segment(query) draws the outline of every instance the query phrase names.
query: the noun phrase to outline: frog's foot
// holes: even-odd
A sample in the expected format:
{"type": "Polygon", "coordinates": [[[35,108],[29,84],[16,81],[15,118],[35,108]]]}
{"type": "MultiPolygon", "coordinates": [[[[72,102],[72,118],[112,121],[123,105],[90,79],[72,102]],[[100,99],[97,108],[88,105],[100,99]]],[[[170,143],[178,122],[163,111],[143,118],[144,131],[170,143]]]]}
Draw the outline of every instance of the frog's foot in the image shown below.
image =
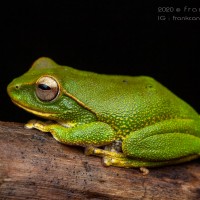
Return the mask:
{"type": "Polygon", "coordinates": [[[52,124],[52,122],[50,121],[44,122],[37,120],[33,120],[35,119],[28,121],[28,123],[26,123],[24,127],[27,129],[32,129],[34,128],[39,130],[43,132],[49,132],[48,126],[46,126],[52,124]]]}
{"type": "MultiPolygon", "coordinates": [[[[130,166],[126,164],[128,163],[123,160],[125,159],[113,158],[112,158],[108,156],[104,156],[102,160],[103,165],[106,166],[113,166],[122,167],[129,168],[133,167],[132,165],[130,166]]],[[[141,171],[143,175],[147,175],[149,174],[149,170],[145,167],[140,167],[140,171],[141,171]]]]}
{"type": "Polygon", "coordinates": [[[149,171],[146,167],[142,167],[149,164],[141,161],[133,160],[132,160],[128,158],[113,158],[109,156],[104,156],[102,160],[103,165],[106,166],[113,166],[127,168],[139,168],[143,176],[144,175],[148,175],[149,173],[149,171]]]}
{"type": "Polygon", "coordinates": [[[95,155],[101,157],[107,156],[112,157],[125,157],[125,155],[121,153],[114,152],[106,150],[105,150],[91,146],[89,146],[85,148],[85,155],[95,155]]]}
{"type": "Polygon", "coordinates": [[[143,166],[148,166],[149,162],[145,162],[137,160],[133,160],[129,158],[128,158],[122,153],[113,152],[97,148],[96,148],[92,146],[88,146],[87,148],[86,146],[85,153],[87,155],[95,155],[101,157],[103,157],[102,160],[103,165],[106,166],[112,166],[123,167],[128,168],[139,167],[143,175],[147,175],[149,172],[149,170],[143,166]]]}
{"type": "Polygon", "coordinates": [[[34,120],[29,120],[24,126],[24,128],[29,129],[31,129],[35,128],[35,124],[36,124],[41,121],[36,120],[32,119],[34,120]]]}

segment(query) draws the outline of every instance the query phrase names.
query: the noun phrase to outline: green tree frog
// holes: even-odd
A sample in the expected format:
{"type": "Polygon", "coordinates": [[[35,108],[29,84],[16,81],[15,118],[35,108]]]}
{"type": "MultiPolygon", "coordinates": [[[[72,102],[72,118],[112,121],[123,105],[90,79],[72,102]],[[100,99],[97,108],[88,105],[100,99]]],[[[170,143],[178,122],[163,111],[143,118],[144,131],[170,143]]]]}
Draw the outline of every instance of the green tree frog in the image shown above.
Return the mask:
{"type": "Polygon", "coordinates": [[[85,147],[85,154],[100,156],[105,166],[115,166],[128,168],[133,167],[155,167],[181,163],[200,157],[200,116],[193,108],[151,77],[144,76],[130,77],[132,76],[111,75],[97,74],[92,72],[82,71],[66,66],[57,65],[53,60],[43,57],[35,61],[29,71],[12,81],[7,88],[8,93],[13,103],[29,112],[51,121],[45,122],[34,120],[29,121],[26,125],[27,128],[35,128],[44,132],[50,132],[57,141],[69,145],[77,145],[85,147]]]}

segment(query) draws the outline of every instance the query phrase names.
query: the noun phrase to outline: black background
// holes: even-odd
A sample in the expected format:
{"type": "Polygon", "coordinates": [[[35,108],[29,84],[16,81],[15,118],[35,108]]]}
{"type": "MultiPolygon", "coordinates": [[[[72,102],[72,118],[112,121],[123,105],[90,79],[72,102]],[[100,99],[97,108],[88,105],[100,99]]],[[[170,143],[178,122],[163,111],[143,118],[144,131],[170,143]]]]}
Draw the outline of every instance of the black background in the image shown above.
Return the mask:
{"type": "Polygon", "coordinates": [[[173,15],[180,16],[196,16],[200,17],[200,12],[158,12],[159,7],[185,8],[184,6],[199,8],[199,6],[191,1],[180,5],[175,5],[166,1],[160,1],[160,3],[140,1],[141,4],[127,1],[71,1],[57,1],[57,3],[30,1],[21,3],[8,2],[1,6],[1,49],[0,74],[0,120],[5,121],[17,121],[24,122],[34,117],[12,104],[6,92],[6,86],[12,79],[26,72],[34,61],[41,56],[46,56],[52,58],[59,64],[71,66],[78,69],[88,70],[100,73],[112,74],[137,75],[145,75],[152,76],[189,103],[200,113],[199,97],[200,85],[199,76],[200,54],[199,56],[200,34],[200,21],[176,21],[172,20],[173,15]],[[166,20],[158,20],[158,16],[167,16],[166,20]]]}

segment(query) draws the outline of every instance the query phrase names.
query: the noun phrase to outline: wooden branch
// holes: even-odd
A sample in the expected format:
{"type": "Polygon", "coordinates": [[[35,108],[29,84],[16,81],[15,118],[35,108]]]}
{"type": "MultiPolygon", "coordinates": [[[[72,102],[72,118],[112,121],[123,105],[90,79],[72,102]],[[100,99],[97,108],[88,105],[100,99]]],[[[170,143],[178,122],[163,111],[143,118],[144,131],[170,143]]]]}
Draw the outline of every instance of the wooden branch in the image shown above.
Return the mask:
{"type": "Polygon", "coordinates": [[[152,199],[156,200],[173,199],[191,199],[200,199],[200,164],[199,160],[184,164],[154,169],[150,169],[150,173],[145,177],[138,169],[126,169],[114,167],[103,167],[100,158],[91,156],[84,156],[84,148],[68,146],[58,143],[50,134],[46,134],[36,130],[27,130],[23,128],[23,124],[7,122],[0,122],[0,199],[60,199],[128,199],[152,199]]]}

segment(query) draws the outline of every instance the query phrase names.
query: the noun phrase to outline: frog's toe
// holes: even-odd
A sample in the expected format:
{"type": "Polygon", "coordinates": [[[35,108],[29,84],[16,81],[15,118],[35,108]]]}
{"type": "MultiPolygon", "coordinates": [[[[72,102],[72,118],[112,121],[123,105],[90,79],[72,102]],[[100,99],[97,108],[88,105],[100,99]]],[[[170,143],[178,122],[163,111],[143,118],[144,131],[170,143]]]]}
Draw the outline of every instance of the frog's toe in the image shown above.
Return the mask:
{"type": "Polygon", "coordinates": [[[36,123],[37,123],[37,120],[32,119],[34,120],[30,120],[23,126],[25,127],[23,128],[30,129],[34,128],[36,123]]]}
{"type": "Polygon", "coordinates": [[[141,171],[143,175],[148,175],[149,174],[149,170],[145,167],[140,167],[140,171],[141,171]]]}
{"type": "Polygon", "coordinates": [[[85,149],[84,154],[87,155],[94,155],[94,150],[96,149],[92,146],[87,146],[85,149]]]}
{"type": "Polygon", "coordinates": [[[112,163],[112,158],[107,156],[105,156],[102,158],[102,162],[103,166],[107,166],[105,167],[110,166],[111,166],[113,162],[112,163]]]}

